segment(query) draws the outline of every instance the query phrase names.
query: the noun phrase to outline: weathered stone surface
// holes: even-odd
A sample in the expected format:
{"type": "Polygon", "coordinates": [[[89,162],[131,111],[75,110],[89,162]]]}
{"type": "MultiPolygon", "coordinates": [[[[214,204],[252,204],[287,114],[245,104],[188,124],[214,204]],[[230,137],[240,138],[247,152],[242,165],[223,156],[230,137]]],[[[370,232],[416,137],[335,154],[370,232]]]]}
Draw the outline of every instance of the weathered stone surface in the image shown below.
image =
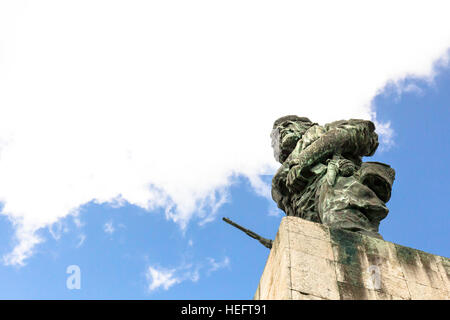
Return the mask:
{"type": "Polygon", "coordinates": [[[316,223],[303,219],[300,220],[296,217],[287,216],[282,220],[287,222],[285,225],[290,231],[299,233],[305,235],[310,238],[317,239],[329,242],[330,236],[329,228],[323,225],[316,223]]]}
{"type": "Polygon", "coordinates": [[[449,291],[435,288],[412,281],[407,281],[409,291],[411,295],[411,299],[416,300],[446,300],[450,299],[449,291]]]}
{"type": "Polygon", "coordinates": [[[361,237],[362,243],[360,249],[363,254],[360,261],[363,269],[367,269],[371,266],[375,265],[379,267],[382,276],[387,275],[398,278],[404,278],[403,270],[399,262],[396,257],[396,249],[395,244],[371,237],[361,237]]]}
{"type": "Polygon", "coordinates": [[[326,299],[321,297],[315,296],[311,294],[303,292],[300,292],[296,290],[292,290],[292,300],[328,300],[326,299]]]}
{"type": "Polygon", "coordinates": [[[284,217],[281,223],[257,290],[253,299],[283,299],[306,300],[337,299],[368,299],[372,300],[391,299],[450,299],[450,263],[449,259],[399,245],[376,238],[339,229],[334,229],[296,217],[284,217]]]}
{"type": "Polygon", "coordinates": [[[409,282],[414,282],[429,287],[437,288],[438,289],[446,287],[447,284],[443,280],[438,268],[435,257],[432,255],[421,251],[398,245],[396,245],[398,259],[401,265],[405,279],[409,282]]]}
{"type": "Polygon", "coordinates": [[[255,299],[286,300],[292,298],[290,290],[291,285],[290,280],[289,250],[272,250],[269,256],[265,269],[266,271],[261,279],[257,291],[255,295],[255,299]]]}
{"type": "Polygon", "coordinates": [[[291,289],[306,293],[326,299],[339,299],[339,294],[336,282],[336,274],[333,261],[293,250],[291,250],[291,289]]]}
{"type": "Polygon", "coordinates": [[[445,287],[450,288],[450,259],[448,259],[444,257],[439,256],[435,256],[435,259],[438,270],[442,280],[444,281],[445,287]]]}
{"type": "Polygon", "coordinates": [[[391,295],[382,291],[377,290],[373,290],[362,287],[357,286],[353,286],[350,284],[342,282],[338,282],[339,291],[341,295],[340,298],[342,300],[403,300],[402,298],[391,295]]]}
{"type": "Polygon", "coordinates": [[[300,233],[289,231],[289,247],[291,250],[300,251],[309,255],[316,256],[324,259],[333,260],[333,253],[332,248],[329,241],[320,240],[315,238],[312,238],[300,233]]]}

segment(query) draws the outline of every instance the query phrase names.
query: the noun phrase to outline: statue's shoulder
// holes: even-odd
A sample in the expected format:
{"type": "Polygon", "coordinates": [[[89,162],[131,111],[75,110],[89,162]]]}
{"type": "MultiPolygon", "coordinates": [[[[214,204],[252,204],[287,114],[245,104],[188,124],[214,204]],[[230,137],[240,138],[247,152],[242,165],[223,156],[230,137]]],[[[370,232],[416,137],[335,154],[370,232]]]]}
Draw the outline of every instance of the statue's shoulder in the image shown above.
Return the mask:
{"type": "Polygon", "coordinates": [[[375,130],[375,126],[373,122],[369,120],[359,119],[350,119],[348,120],[340,120],[325,124],[324,127],[327,131],[334,129],[339,128],[345,129],[362,127],[363,128],[369,128],[370,132],[375,130]]]}

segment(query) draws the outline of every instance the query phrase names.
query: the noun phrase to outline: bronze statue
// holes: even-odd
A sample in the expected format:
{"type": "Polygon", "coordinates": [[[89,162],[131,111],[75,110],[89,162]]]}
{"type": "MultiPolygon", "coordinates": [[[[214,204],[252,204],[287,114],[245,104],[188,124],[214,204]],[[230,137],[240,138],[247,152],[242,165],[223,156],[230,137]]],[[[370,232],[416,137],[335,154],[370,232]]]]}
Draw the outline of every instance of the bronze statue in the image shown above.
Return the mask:
{"type": "MultiPolygon", "coordinates": [[[[336,121],[322,126],[312,122],[308,118],[289,115],[275,121],[271,134],[272,143],[275,159],[283,165],[272,178],[272,198],[288,216],[295,216],[334,228],[347,230],[375,237],[382,238],[378,231],[380,222],[389,212],[385,204],[390,200],[392,187],[395,177],[395,172],[389,165],[378,162],[362,162],[362,156],[373,156],[378,146],[378,137],[375,131],[375,126],[371,121],[355,119],[336,121]]],[[[272,248],[272,240],[266,239],[247,229],[240,226],[225,217],[223,220],[239,229],[269,248],[272,248]]]]}
{"type": "Polygon", "coordinates": [[[377,162],[362,162],[362,156],[372,156],[378,147],[378,138],[372,121],[354,119],[337,121],[322,126],[312,122],[308,118],[289,115],[275,121],[271,135],[275,158],[283,165],[275,174],[272,181],[272,197],[280,209],[290,216],[295,216],[326,225],[331,228],[339,228],[381,238],[378,231],[380,221],[387,216],[388,210],[385,204],[390,198],[395,172],[389,165],[377,162]]]}

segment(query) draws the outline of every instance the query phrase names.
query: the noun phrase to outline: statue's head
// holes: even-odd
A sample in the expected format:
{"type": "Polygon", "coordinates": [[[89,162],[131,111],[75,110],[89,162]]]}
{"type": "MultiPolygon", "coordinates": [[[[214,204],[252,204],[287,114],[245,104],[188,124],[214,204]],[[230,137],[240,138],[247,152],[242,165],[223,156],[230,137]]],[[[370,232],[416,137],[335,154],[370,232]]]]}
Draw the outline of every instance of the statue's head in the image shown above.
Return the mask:
{"type": "Polygon", "coordinates": [[[315,124],[311,122],[308,118],[304,117],[300,117],[293,115],[288,115],[278,119],[274,122],[273,129],[271,133],[272,145],[273,150],[275,159],[281,163],[283,163],[294,149],[298,141],[309,128],[315,124]]]}

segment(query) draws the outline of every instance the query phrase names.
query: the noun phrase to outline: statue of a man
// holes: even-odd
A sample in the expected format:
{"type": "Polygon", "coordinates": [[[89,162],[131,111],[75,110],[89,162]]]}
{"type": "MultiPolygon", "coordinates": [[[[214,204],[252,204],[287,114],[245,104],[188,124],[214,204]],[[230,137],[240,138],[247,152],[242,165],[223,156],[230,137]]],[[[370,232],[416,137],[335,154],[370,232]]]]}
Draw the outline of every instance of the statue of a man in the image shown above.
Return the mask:
{"type": "Polygon", "coordinates": [[[291,115],[283,117],[275,121],[271,135],[275,159],[283,164],[272,179],[272,198],[287,215],[295,216],[323,224],[333,228],[339,228],[381,238],[378,231],[380,221],[387,216],[388,210],[385,204],[390,198],[395,172],[389,165],[376,162],[362,162],[362,156],[372,156],[378,147],[378,138],[372,121],[354,119],[337,121],[321,126],[306,118],[291,115]]]}

